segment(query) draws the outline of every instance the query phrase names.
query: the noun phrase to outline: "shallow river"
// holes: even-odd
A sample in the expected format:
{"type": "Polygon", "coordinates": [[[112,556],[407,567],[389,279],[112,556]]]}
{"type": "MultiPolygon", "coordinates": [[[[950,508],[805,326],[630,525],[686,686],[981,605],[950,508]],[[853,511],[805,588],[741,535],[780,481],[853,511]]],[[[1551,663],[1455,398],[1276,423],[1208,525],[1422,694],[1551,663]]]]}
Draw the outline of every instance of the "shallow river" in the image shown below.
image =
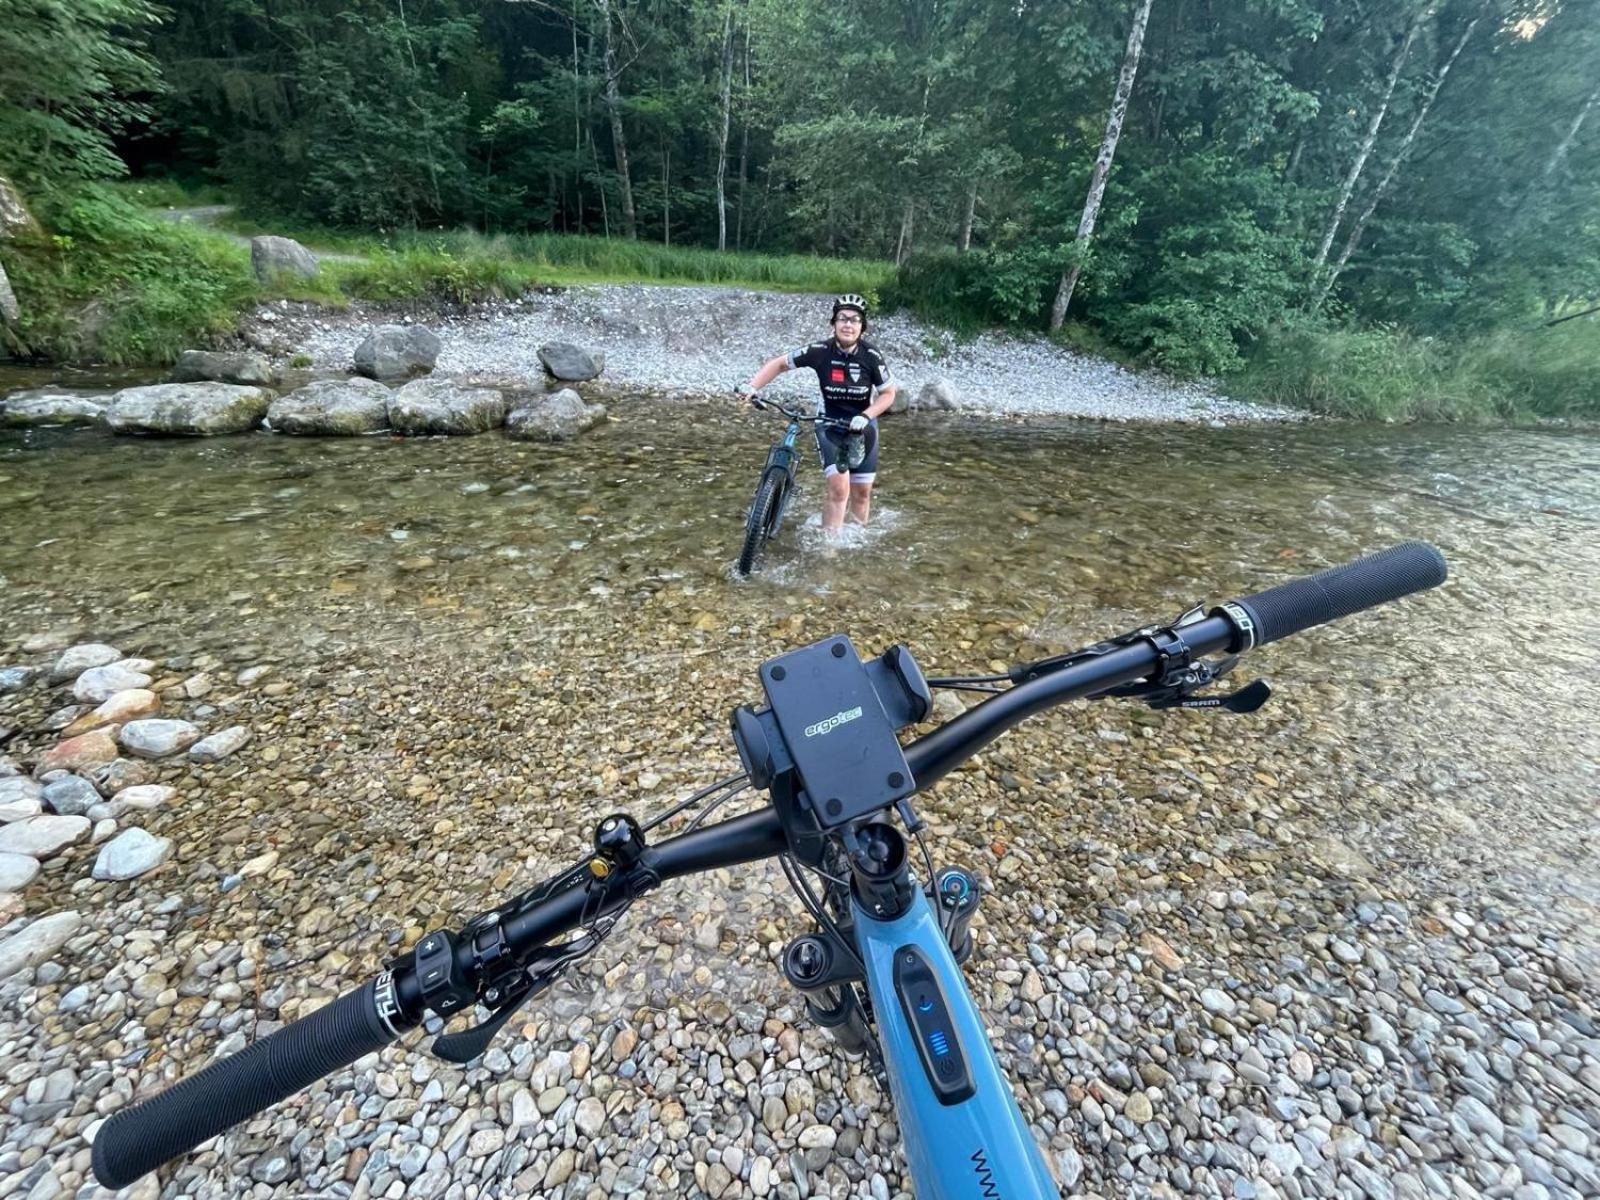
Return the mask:
{"type": "MultiPolygon", "coordinates": [[[[1194,895],[1193,937],[1215,927],[1212,964],[1241,978],[1274,973],[1282,947],[1249,946],[1233,913],[1210,913],[1198,897],[1246,888],[1286,938],[1354,917],[1348,878],[1441,912],[1495,905],[1591,946],[1600,917],[1600,706],[1595,697],[1594,589],[1600,582],[1600,442],[1575,434],[1307,425],[1209,430],[904,418],[888,425],[872,527],[835,549],[818,535],[814,474],[756,577],[731,577],[744,509],[773,425],[751,414],[622,403],[608,425],[567,446],[530,446],[499,438],[313,441],[263,435],[201,441],[151,441],[58,431],[0,439],[0,666],[27,636],[54,629],[153,657],[214,655],[225,670],[269,663],[285,688],[209,697],[257,730],[252,747],[210,772],[173,768],[170,780],[202,800],[155,822],[178,846],[177,864],[141,883],[109,946],[122,946],[169,891],[211,939],[283,947],[279,962],[320,960],[319,986],[355,979],[390,944],[461,915],[582,848],[589,822],[619,803],[644,811],[730,768],[727,710],[758,695],[753,672],[764,657],[842,629],[867,653],[903,640],[928,671],[978,670],[1072,648],[1203,601],[1217,602],[1413,537],[1434,542],[1452,565],[1445,588],[1263,650],[1239,672],[1269,678],[1278,694],[1259,714],[1241,717],[1078,706],[1019,729],[924,801],[945,855],[1010,879],[1002,860],[1021,856],[1022,872],[987,911],[991,930],[1048,925],[1050,938],[1180,893],[1194,895]],[[220,899],[216,880],[270,847],[291,870],[220,899]]],[[[764,872],[714,901],[681,889],[680,902],[717,914],[736,959],[797,930],[769,901],[764,872]]],[[[702,999],[723,989],[730,958],[703,955],[716,978],[684,975],[669,948],[656,983],[702,999]]],[[[67,905],[85,869],[49,873],[29,890],[30,911],[67,905]]],[[[664,901],[619,945],[653,949],[675,919],[664,901]]],[[[776,1004],[782,987],[766,964],[729,992],[776,1004]]],[[[178,1059],[202,1062],[215,1035],[187,1030],[178,1059]]],[[[32,754],[43,742],[24,730],[9,749],[32,754]]]]}

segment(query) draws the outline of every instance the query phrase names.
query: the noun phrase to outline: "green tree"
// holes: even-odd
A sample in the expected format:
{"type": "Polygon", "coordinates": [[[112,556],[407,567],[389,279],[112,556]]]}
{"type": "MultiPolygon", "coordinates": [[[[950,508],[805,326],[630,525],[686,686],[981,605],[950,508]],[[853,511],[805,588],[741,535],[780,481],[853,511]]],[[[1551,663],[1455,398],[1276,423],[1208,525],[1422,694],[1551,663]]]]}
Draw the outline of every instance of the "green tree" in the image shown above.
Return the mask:
{"type": "Polygon", "coordinates": [[[65,188],[89,179],[115,177],[126,170],[113,148],[113,139],[126,125],[147,115],[145,96],[155,84],[155,69],[143,50],[142,37],[156,21],[155,8],[141,0],[7,0],[0,8],[0,172],[31,193],[65,188]]]}

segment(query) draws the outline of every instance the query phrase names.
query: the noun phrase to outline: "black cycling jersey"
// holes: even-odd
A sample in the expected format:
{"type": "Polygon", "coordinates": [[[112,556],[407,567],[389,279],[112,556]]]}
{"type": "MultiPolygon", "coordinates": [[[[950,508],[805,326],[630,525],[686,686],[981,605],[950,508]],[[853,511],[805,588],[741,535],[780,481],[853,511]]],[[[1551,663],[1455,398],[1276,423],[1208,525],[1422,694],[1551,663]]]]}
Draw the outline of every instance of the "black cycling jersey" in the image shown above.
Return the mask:
{"type": "Polygon", "coordinates": [[[864,412],[870,403],[874,388],[881,388],[889,384],[889,371],[881,354],[864,340],[859,340],[850,351],[843,350],[832,338],[791,352],[785,357],[790,367],[810,367],[815,371],[820,384],[826,416],[847,419],[864,412]]]}

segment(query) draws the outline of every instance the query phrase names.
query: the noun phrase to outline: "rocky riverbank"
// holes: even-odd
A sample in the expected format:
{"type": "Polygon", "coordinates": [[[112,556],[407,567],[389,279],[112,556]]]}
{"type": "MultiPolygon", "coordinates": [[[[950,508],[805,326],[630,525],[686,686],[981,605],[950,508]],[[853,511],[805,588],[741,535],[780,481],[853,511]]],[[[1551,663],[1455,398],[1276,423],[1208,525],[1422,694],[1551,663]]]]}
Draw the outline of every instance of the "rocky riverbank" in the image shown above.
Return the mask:
{"type": "MultiPolygon", "coordinates": [[[[996,816],[1016,798],[1030,745],[1012,743],[926,804],[939,854],[975,865],[987,891],[970,978],[1065,1194],[1104,1195],[1575,1200],[1600,1188],[1600,1044],[1592,947],[1568,943],[1498,901],[1429,900],[1335,837],[1290,837],[1323,785],[1276,752],[1161,739],[1150,722],[1101,712],[1070,723],[1074,777],[1050,773],[1027,785],[1036,837],[996,816]],[[1119,849],[1082,827],[1078,784],[1116,768],[1139,788],[1133,764],[1154,753],[1191,782],[1164,785],[1158,805],[1180,819],[1139,822],[1138,849],[1119,849]]],[[[486,897],[532,882],[576,849],[597,808],[577,779],[665,804],[696,776],[645,756],[603,703],[579,704],[598,750],[551,777],[498,741],[492,694],[468,703],[424,660],[380,687],[366,658],[318,669],[221,658],[126,658],[113,646],[53,647],[45,634],[23,641],[7,671],[7,822],[0,836],[73,821],[60,845],[24,848],[42,864],[0,926],[0,1045],[6,1046],[0,1197],[101,1196],[87,1175],[89,1148],[102,1120],[137,1097],[314,1009],[439,923],[456,923],[486,897]],[[145,828],[131,869],[101,869],[118,842],[145,828]],[[508,851],[502,827],[537,812],[508,851]],[[66,740],[76,725],[124,719],[66,740]]],[[[801,921],[773,871],[761,868],[668,888],[467,1068],[429,1058],[418,1043],[368,1056],[129,1192],[133,1195],[404,1197],[685,1195],[906,1197],[893,1108],[875,1081],[807,1026],[775,960],[801,921]]],[[[542,669],[527,677],[539,712],[576,703],[542,669]]]]}
{"type": "MultiPolygon", "coordinates": [[[[286,303],[259,310],[246,325],[246,338],[280,355],[307,354],[320,368],[345,365],[352,334],[380,320],[421,320],[442,338],[438,370],[459,375],[542,373],[539,347],[555,341],[603,349],[608,381],[663,392],[726,394],[771,356],[826,336],[830,297],[709,287],[626,284],[553,289],[506,301],[449,309],[354,305],[342,312],[286,303]]],[[[1175,381],[1156,372],[1132,371],[1106,360],[1078,354],[1037,335],[987,334],[963,340],[903,313],[874,318],[867,337],[883,351],[908,405],[926,396],[938,406],[998,415],[1050,415],[1114,421],[1205,423],[1302,419],[1302,412],[1230,401],[1205,383],[1175,381]]],[[[778,394],[814,400],[815,382],[803,372],[782,377],[772,386],[778,394]]]]}

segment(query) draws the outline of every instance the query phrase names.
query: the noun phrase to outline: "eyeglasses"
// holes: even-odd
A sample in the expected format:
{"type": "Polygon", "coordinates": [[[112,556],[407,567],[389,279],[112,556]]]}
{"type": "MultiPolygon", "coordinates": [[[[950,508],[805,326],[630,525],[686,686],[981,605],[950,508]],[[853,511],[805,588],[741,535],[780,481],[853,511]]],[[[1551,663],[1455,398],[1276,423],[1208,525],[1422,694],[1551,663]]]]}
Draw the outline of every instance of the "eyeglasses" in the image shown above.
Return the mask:
{"type": "Polygon", "coordinates": [[[852,324],[857,325],[861,324],[862,319],[859,315],[842,312],[835,316],[834,321],[837,324],[852,324]]]}

